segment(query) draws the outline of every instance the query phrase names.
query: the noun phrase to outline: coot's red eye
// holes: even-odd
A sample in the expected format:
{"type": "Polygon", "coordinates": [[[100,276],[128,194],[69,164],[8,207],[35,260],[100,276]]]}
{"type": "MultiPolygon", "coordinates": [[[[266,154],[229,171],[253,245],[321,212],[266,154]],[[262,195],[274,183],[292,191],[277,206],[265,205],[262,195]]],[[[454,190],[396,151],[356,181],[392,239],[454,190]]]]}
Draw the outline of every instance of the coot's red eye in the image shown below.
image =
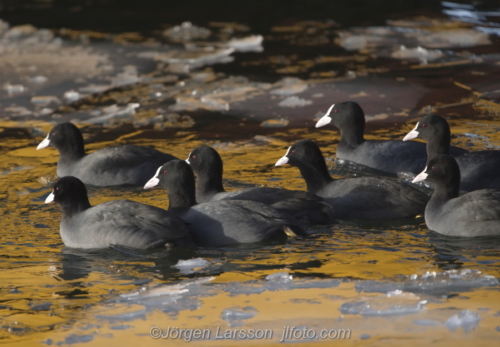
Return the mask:
{"type": "Polygon", "coordinates": [[[196,157],[196,155],[193,155],[192,154],[191,159],[195,159],[196,157]]]}
{"type": "Polygon", "coordinates": [[[339,111],[340,110],[336,109],[335,108],[334,113],[338,113],[339,111]]]}
{"type": "Polygon", "coordinates": [[[431,170],[435,170],[435,167],[431,167],[431,170]]]}
{"type": "Polygon", "coordinates": [[[427,124],[423,124],[422,127],[425,127],[423,128],[427,127],[427,124]]]}
{"type": "Polygon", "coordinates": [[[166,171],[161,172],[166,175],[168,172],[166,171]]]}
{"type": "Polygon", "coordinates": [[[56,187],[55,190],[58,191],[59,189],[59,187],[56,187]]]}
{"type": "Polygon", "coordinates": [[[292,149],[291,154],[295,154],[296,152],[297,151],[293,150],[292,149]]]}

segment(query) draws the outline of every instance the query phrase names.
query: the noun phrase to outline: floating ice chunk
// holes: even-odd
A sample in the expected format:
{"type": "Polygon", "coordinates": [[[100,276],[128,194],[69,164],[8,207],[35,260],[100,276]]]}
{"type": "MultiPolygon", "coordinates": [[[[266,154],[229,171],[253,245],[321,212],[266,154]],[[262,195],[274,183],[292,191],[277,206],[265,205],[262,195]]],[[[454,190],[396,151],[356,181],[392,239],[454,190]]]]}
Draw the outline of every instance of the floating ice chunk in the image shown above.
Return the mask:
{"type": "Polygon", "coordinates": [[[6,90],[9,96],[20,93],[24,92],[26,89],[23,85],[19,84],[15,85],[13,85],[9,83],[4,85],[3,89],[6,90]]]}
{"type": "Polygon", "coordinates": [[[227,46],[235,49],[235,51],[244,52],[262,52],[264,49],[262,45],[263,39],[263,35],[253,35],[244,38],[238,39],[234,38],[227,42],[227,46]]]}
{"type": "Polygon", "coordinates": [[[7,112],[11,113],[15,116],[29,116],[33,114],[33,112],[25,107],[23,106],[12,106],[4,109],[6,113],[7,112]]]}
{"type": "Polygon", "coordinates": [[[160,296],[165,296],[176,295],[186,293],[189,291],[189,288],[196,287],[209,282],[215,279],[215,277],[202,277],[194,280],[187,280],[178,284],[172,285],[162,285],[151,288],[145,287],[141,288],[139,291],[135,291],[130,293],[121,294],[119,297],[127,301],[133,300],[137,300],[139,298],[148,298],[160,296]]]}
{"type": "Polygon", "coordinates": [[[96,124],[101,123],[105,123],[112,119],[116,120],[117,119],[124,119],[132,118],[132,116],[136,114],[136,108],[140,107],[140,104],[136,103],[130,103],[124,107],[118,107],[116,104],[105,108],[102,110],[106,113],[104,115],[94,118],[89,119],[88,122],[96,124]]]}
{"type": "Polygon", "coordinates": [[[123,68],[124,71],[118,74],[114,77],[112,79],[112,85],[115,86],[124,86],[132,84],[141,82],[141,78],[138,74],[137,67],[132,65],[128,65],[123,68]]]}
{"type": "Polygon", "coordinates": [[[432,272],[428,272],[422,275],[417,275],[405,276],[401,279],[394,282],[368,280],[370,281],[361,281],[356,284],[356,290],[364,292],[385,292],[393,290],[403,290],[407,292],[412,292],[417,293],[424,292],[429,294],[438,295],[444,293],[449,293],[450,289],[455,292],[460,291],[468,291],[474,288],[496,286],[500,285],[498,279],[492,276],[486,275],[477,270],[464,269],[462,270],[448,270],[440,273],[432,272]]]}
{"type": "Polygon", "coordinates": [[[271,94],[289,96],[287,95],[292,95],[301,93],[308,89],[307,83],[299,78],[288,77],[276,82],[273,86],[280,87],[277,89],[275,89],[270,92],[271,94]]]}
{"type": "Polygon", "coordinates": [[[270,282],[280,282],[287,283],[292,281],[293,277],[293,276],[286,272],[277,272],[279,273],[274,273],[267,276],[266,275],[266,280],[270,282]]]}
{"type": "Polygon", "coordinates": [[[36,96],[31,98],[31,103],[36,104],[43,105],[47,105],[53,103],[59,104],[62,102],[55,96],[36,96]]]}
{"type": "Polygon", "coordinates": [[[12,40],[17,39],[34,34],[37,30],[35,27],[29,24],[25,24],[27,25],[20,25],[12,27],[9,31],[5,33],[4,37],[12,40]]]}
{"type": "Polygon", "coordinates": [[[391,57],[399,59],[419,59],[422,63],[426,63],[429,61],[433,61],[443,57],[444,55],[442,51],[438,50],[430,50],[420,47],[412,48],[408,48],[404,46],[400,46],[400,48],[392,52],[391,57]]]}
{"type": "Polygon", "coordinates": [[[94,94],[98,94],[104,92],[109,89],[113,87],[109,85],[99,85],[91,84],[85,87],[81,87],[80,86],[79,91],[83,93],[94,94]]]}
{"type": "Polygon", "coordinates": [[[267,281],[266,285],[266,289],[274,291],[275,290],[285,289],[289,289],[292,283],[293,277],[293,276],[286,272],[279,272],[277,273],[271,274],[265,277],[267,281]]]}
{"type": "Polygon", "coordinates": [[[206,65],[211,65],[221,63],[227,63],[231,62],[235,59],[230,56],[234,51],[234,48],[215,49],[210,47],[201,49],[199,48],[188,50],[176,51],[158,54],[155,59],[169,63],[169,64],[177,66],[177,68],[183,67],[189,71],[206,65]]]}
{"type": "Polygon", "coordinates": [[[288,97],[280,102],[278,105],[282,107],[288,107],[292,108],[299,107],[303,107],[312,104],[312,101],[304,99],[299,98],[295,96],[290,96],[292,97],[288,97]]]}
{"type": "Polygon", "coordinates": [[[79,100],[82,96],[79,92],[72,90],[71,90],[64,93],[64,98],[69,101],[72,102],[79,100]]]}
{"type": "Polygon", "coordinates": [[[426,319],[417,319],[413,321],[413,325],[414,324],[422,326],[435,326],[441,324],[439,321],[432,320],[426,319]]]}
{"type": "Polygon", "coordinates": [[[389,47],[398,44],[398,40],[392,37],[380,36],[382,35],[386,35],[385,30],[384,33],[371,34],[363,33],[357,33],[343,32],[339,33],[339,37],[336,41],[337,44],[349,51],[365,49],[369,48],[382,47],[389,47]]]}
{"type": "Polygon", "coordinates": [[[195,269],[206,267],[209,263],[208,261],[201,258],[193,258],[195,259],[183,260],[179,260],[177,264],[172,267],[174,267],[180,270],[180,272],[184,274],[189,274],[194,273],[197,271],[195,269]]]}
{"type": "Polygon", "coordinates": [[[123,309],[115,310],[120,313],[113,313],[114,310],[111,310],[111,313],[101,314],[96,315],[96,319],[114,321],[120,322],[127,321],[132,321],[138,319],[144,319],[146,312],[146,308],[141,307],[132,310],[123,312],[123,309]]]}
{"type": "Polygon", "coordinates": [[[489,27],[477,26],[476,29],[481,32],[492,35],[496,35],[500,36],[500,28],[489,27]]]}
{"type": "Polygon", "coordinates": [[[211,35],[211,31],[208,29],[194,25],[190,22],[183,22],[182,24],[168,29],[163,32],[163,35],[173,41],[179,42],[183,42],[190,41],[198,39],[205,39],[211,35]]]}
{"type": "Polygon", "coordinates": [[[0,20],[0,34],[2,34],[6,32],[9,28],[10,27],[8,23],[2,20],[0,20]]]}
{"type": "Polygon", "coordinates": [[[169,106],[169,110],[176,111],[193,111],[197,109],[205,109],[211,111],[229,111],[229,104],[222,100],[203,97],[201,99],[197,99],[193,97],[188,97],[182,96],[177,98],[176,99],[176,104],[169,106]]]}
{"type": "Polygon", "coordinates": [[[478,325],[479,321],[481,320],[479,316],[476,312],[469,310],[464,310],[459,313],[449,318],[445,323],[446,326],[449,330],[454,331],[461,327],[465,332],[474,330],[478,325]]]}
{"type": "Polygon", "coordinates": [[[40,75],[33,77],[28,77],[27,80],[31,83],[35,83],[40,84],[44,83],[48,81],[48,78],[44,76],[40,75]]]}
{"type": "Polygon", "coordinates": [[[249,283],[231,282],[233,283],[228,283],[225,289],[228,292],[235,295],[242,294],[248,294],[246,295],[255,294],[259,294],[265,291],[266,290],[262,285],[255,283],[249,283]]]}
{"type": "Polygon", "coordinates": [[[244,324],[240,321],[252,318],[259,312],[253,307],[248,306],[246,307],[235,307],[224,310],[221,316],[222,319],[228,321],[231,326],[238,326],[244,324]]]}
{"type": "Polygon", "coordinates": [[[344,314],[359,314],[365,316],[386,316],[412,314],[420,311],[425,308],[426,301],[411,293],[407,293],[399,291],[388,292],[385,296],[381,296],[366,298],[362,300],[345,303],[340,307],[340,311],[344,314]]]}
{"type": "Polygon", "coordinates": [[[428,47],[437,48],[460,47],[468,47],[492,44],[487,33],[482,32],[472,29],[456,29],[454,30],[450,30],[433,32],[426,35],[421,35],[417,36],[417,39],[420,44],[428,47]]]}

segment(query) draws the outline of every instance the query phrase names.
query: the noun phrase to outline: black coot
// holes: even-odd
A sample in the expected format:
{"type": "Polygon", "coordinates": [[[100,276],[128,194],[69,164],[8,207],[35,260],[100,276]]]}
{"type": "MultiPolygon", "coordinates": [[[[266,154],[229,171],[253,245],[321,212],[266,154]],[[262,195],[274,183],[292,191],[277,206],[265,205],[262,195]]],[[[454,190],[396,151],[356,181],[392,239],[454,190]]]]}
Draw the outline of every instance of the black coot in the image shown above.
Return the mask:
{"type": "Polygon", "coordinates": [[[306,182],[308,191],[322,197],[331,204],[338,218],[382,219],[411,217],[423,213],[429,197],[422,192],[402,182],[386,178],[364,177],[335,180],[330,176],[323,156],[319,148],[312,140],[307,139],[299,141],[290,147],[284,156],[277,162],[276,166],[288,164],[298,167],[306,182]]]}
{"type": "Polygon", "coordinates": [[[36,148],[41,149],[50,145],[56,148],[60,155],[57,167],[57,177],[72,176],[77,177],[86,184],[97,186],[112,186],[128,184],[135,185],[144,185],[155,172],[158,167],[169,160],[177,159],[173,156],[150,148],[132,145],[123,145],[106,148],[87,154],[85,153],[83,136],[80,130],[72,123],[67,122],[56,125],[43,140],[36,148]]]}
{"type": "Polygon", "coordinates": [[[197,177],[196,198],[197,202],[201,203],[210,201],[229,200],[248,200],[255,201],[270,205],[280,211],[284,212],[297,218],[307,217],[310,223],[315,224],[326,224],[335,223],[334,212],[329,204],[319,197],[312,193],[301,191],[295,191],[277,188],[263,187],[247,188],[229,192],[225,191],[222,183],[223,169],[223,163],[221,157],[215,149],[207,146],[199,146],[190,153],[186,161],[190,164],[197,177]]]}
{"type": "Polygon", "coordinates": [[[44,202],[48,203],[54,201],[59,204],[62,210],[62,217],[60,225],[60,235],[65,245],[74,248],[104,248],[114,245],[118,245],[144,249],[163,246],[169,244],[192,246],[192,241],[188,229],[182,221],[169,212],[159,208],[128,200],[116,200],[103,203],[95,206],[91,206],[88,199],[86,187],[78,178],[68,176],[59,179],[56,183],[52,192],[44,202]]]}
{"type": "Polygon", "coordinates": [[[306,232],[302,229],[297,220],[267,205],[253,201],[230,200],[222,201],[213,201],[196,205],[195,194],[195,183],[194,174],[190,166],[185,161],[174,160],[167,163],[158,169],[156,175],[145,185],[145,189],[159,185],[167,190],[169,201],[169,206],[168,210],[175,214],[185,221],[196,243],[202,246],[223,246],[232,244],[261,242],[275,236],[294,235],[308,236],[306,232]]]}
{"type": "Polygon", "coordinates": [[[477,236],[500,235],[500,190],[478,190],[459,196],[460,170],[456,161],[451,155],[443,154],[430,159],[427,166],[423,172],[416,176],[413,182],[419,182],[425,180],[432,182],[435,186],[434,192],[425,210],[425,220],[428,228],[439,233],[452,236],[473,237],[477,236]]]}
{"type": "Polygon", "coordinates": [[[418,173],[422,171],[425,166],[427,159],[426,149],[425,144],[416,142],[405,142],[397,140],[364,140],[365,116],[363,110],[356,102],[348,101],[337,104],[333,104],[324,116],[317,122],[316,127],[321,127],[331,123],[339,129],[341,133],[341,138],[336,150],[336,158],[352,161],[373,168],[380,170],[391,175],[395,175],[399,172],[407,172],[418,173]]]}
{"type": "Polygon", "coordinates": [[[406,135],[403,141],[405,141],[416,138],[423,138],[427,143],[427,153],[429,160],[440,154],[450,154],[454,156],[459,166],[461,176],[460,189],[468,191],[491,188],[492,189],[500,189],[500,151],[488,150],[469,152],[467,150],[454,147],[450,150],[451,133],[448,122],[443,118],[437,115],[427,115],[418,122],[413,130],[406,135]]]}

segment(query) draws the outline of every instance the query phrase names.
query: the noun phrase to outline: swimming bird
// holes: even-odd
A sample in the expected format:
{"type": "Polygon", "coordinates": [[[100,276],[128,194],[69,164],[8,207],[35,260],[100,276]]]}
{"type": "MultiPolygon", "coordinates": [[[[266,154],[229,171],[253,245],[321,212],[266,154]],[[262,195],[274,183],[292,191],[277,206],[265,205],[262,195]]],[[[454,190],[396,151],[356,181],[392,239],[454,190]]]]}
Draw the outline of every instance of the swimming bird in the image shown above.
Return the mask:
{"type": "Polygon", "coordinates": [[[365,177],[342,179],[333,179],[329,173],[322,152],[312,140],[306,139],[297,142],[289,148],[284,156],[276,162],[276,166],[289,164],[298,168],[307,185],[307,191],[322,197],[332,205],[338,219],[349,219],[353,218],[366,219],[381,219],[413,217],[424,212],[425,206],[429,198],[426,194],[402,182],[387,178],[365,177]]]}
{"type": "Polygon", "coordinates": [[[426,115],[416,124],[415,128],[404,137],[403,141],[407,141],[418,137],[424,139],[427,143],[427,156],[429,160],[440,154],[452,154],[455,158],[459,166],[461,179],[460,184],[460,189],[468,191],[491,188],[492,189],[500,189],[500,151],[496,150],[486,150],[469,152],[465,149],[455,148],[455,151],[450,151],[451,132],[448,122],[442,117],[438,115],[426,115]],[[461,151],[457,155],[457,149],[461,151]]]}
{"type": "Polygon", "coordinates": [[[433,194],[425,209],[425,220],[429,229],[444,235],[468,237],[500,235],[500,190],[487,189],[472,191],[459,197],[460,170],[456,161],[451,155],[441,154],[430,159],[426,168],[414,178],[413,182],[419,182],[426,180],[434,183],[435,187],[433,194]]]}
{"type": "Polygon", "coordinates": [[[317,128],[324,126],[331,123],[339,129],[341,133],[340,141],[336,150],[336,158],[352,161],[384,172],[389,175],[395,175],[399,172],[406,172],[419,173],[425,166],[427,159],[426,147],[425,144],[416,142],[405,142],[398,140],[364,140],[365,115],[362,109],[358,103],[352,101],[349,101],[331,105],[327,112],[316,124],[317,128]]]}
{"type": "Polygon", "coordinates": [[[66,246],[74,248],[104,248],[115,245],[144,249],[159,247],[171,244],[189,246],[193,244],[187,227],[182,221],[171,213],[159,208],[128,200],[115,200],[91,206],[88,197],[86,188],[82,181],[75,177],[67,176],[59,179],[56,183],[52,192],[46,199],[46,204],[55,201],[62,209],[62,218],[60,224],[60,233],[62,240],[66,246]]]}
{"type": "Polygon", "coordinates": [[[54,126],[45,139],[37,146],[37,150],[52,146],[59,151],[59,160],[57,166],[57,177],[72,176],[77,177],[86,184],[97,186],[112,186],[128,184],[133,185],[144,185],[155,172],[159,165],[176,158],[171,155],[146,147],[131,145],[123,145],[105,148],[88,154],[85,151],[82,133],[73,123],[65,122],[54,126]]]}
{"type": "Polygon", "coordinates": [[[223,162],[218,152],[211,147],[202,145],[197,147],[190,153],[186,162],[189,163],[197,177],[196,196],[197,202],[201,203],[210,201],[229,200],[248,200],[260,202],[272,206],[278,210],[293,216],[299,219],[305,217],[311,224],[328,224],[335,223],[334,212],[329,204],[316,195],[308,192],[268,187],[255,187],[226,192],[223,186],[222,180],[223,174],[223,162]]]}
{"type": "Polygon", "coordinates": [[[167,190],[169,202],[168,210],[181,218],[187,225],[195,242],[202,246],[224,246],[233,244],[261,242],[273,237],[289,235],[294,236],[307,236],[307,232],[304,231],[297,220],[267,205],[253,201],[231,200],[214,201],[197,204],[195,198],[195,183],[194,174],[190,166],[185,161],[173,160],[158,168],[157,172],[143,188],[147,189],[159,185],[167,190]]]}

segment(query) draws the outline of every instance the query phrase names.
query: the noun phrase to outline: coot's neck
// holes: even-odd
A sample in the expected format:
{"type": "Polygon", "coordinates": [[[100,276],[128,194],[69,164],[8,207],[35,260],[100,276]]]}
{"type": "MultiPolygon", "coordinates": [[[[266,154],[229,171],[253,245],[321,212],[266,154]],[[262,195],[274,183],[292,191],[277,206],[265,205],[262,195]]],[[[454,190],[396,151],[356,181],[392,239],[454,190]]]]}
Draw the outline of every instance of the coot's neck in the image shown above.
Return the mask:
{"type": "Polygon", "coordinates": [[[197,173],[197,182],[196,195],[197,201],[201,203],[204,202],[209,201],[212,196],[218,193],[225,192],[222,181],[222,164],[221,167],[215,167],[211,168],[202,172],[197,173]]]}
{"type": "Polygon", "coordinates": [[[60,162],[73,162],[81,159],[86,155],[85,151],[84,146],[83,136],[80,134],[74,136],[65,138],[64,146],[55,146],[59,152],[60,156],[60,162]]]}
{"type": "Polygon", "coordinates": [[[90,203],[87,196],[75,196],[69,200],[59,203],[62,210],[63,219],[65,218],[69,218],[73,216],[82,212],[91,207],[90,203]]]}
{"type": "Polygon", "coordinates": [[[301,162],[296,165],[299,169],[303,178],[306,182],[307,187],[307,191],[312,193],[316,193],[326,186],[329,183],[333,181],[333,179],[330,175],[327,168],[326,163],[323,157],[322,157],[309,163],[305,163],[301,162]]]}
{"type": "Polygon", "coordinates": [[[183,185],[179,184],[167,189],[167,193],[169,200],[169,205],[168,210],[179,208],[188,208],[193,206],[197,204],[195,194],[194,183],[192,187],[181,186],[183,185]]]}
{"type": "Polygon", "coordinates": [[[427,153],[427,160],[430,160],[440,154],[449,154],[450,150],[451,135],[449,129],[446,129],[441,132],[435,136],[430,136],[428,139],[424,138],[427,143],[426,149],[427,153]]]}
{"type": "Polygon", "coordinates": [[[338,127],[340,130],[340,140],[339,145],[343,147],[351,147],[355,148],[362,144],[365,140],[364,136],[365,128],[365,116],[362,110],[357,111],[359,112],[351,112],[351,119],[347,122],[338,127]]]}
{"type": "Polygon", "coordinates": [[[429,203],[432,204],[443,204],[450,200],[455,198],[459,196],[460,179],[454,180],[447,183],[443,182],[439,182],[435,184],[435,188],[432,196],[429,203]]]}

